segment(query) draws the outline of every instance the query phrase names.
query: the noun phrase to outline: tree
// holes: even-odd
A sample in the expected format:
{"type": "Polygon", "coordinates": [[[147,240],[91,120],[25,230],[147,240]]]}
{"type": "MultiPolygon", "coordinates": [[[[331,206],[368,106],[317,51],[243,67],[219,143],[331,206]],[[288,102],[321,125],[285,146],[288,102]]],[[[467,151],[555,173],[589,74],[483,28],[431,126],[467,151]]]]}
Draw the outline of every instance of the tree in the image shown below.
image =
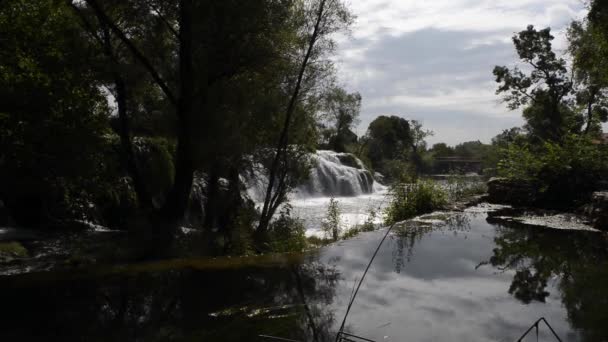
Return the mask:
{"type": "Polygon", "coordinates": [[[406,120],[397,116],[379,116],[370,123],[365,137],[368,151],[368,157],[373,167],[376,171],[386,173],[387,169],[384,164],[388,160],[407,160],[407,150],[411,144],[412,138],[410,128],[410,123],[406,120]]]}
{"type": "Polygon", "coordinates": [[[522,128],[518,127],[511,127],[513,128],[503,130],[501,133],[492,138],[492,145],[502,148],[506,147],[509,145],[525,138],[524,132],[522,128]]]}
{"type": "Polygon", "coordinates": [[[54,223],[72,218],[82,219],[98,195],[106,190],[107,178],[113,167],[113,161],[109,155],[108,126],[109,110],[95,73],[91,72],[87,64],[95,62],[97,50],[84,39],[79,26],[68,7],[50,0],[32,1],[11,0],[0,2],[0,104],[0,196],[19,224],[38,226],[42,223],[54,223]]]}
{"type": "MultiPolygon", "coordinates": [[[[174,181],[168,193],[162,208],[163,216],[171,220],[181,219],[186,209],[192,183],[192,178],[195,169],[192,151],[192,125],[194,105],[193,101],[195,88],[194,79],[193,52],[193,33],[192,14],[195,9],[191,0],[180,0],[177,10],[177,20],[179,27],[177,38],[178,44],[177,62],[178,96],[151,61],[125,32],[108,14],[107,10],[95,0],[85,0],[86,4],[95,14],[102,25],[107,27],[126,47],[132,55],[148,72],[156,84],[163,92],[166,97],[175,108],[177,126],[176,131],[177,141],[175,163],[174,181]]],[[[201,82],[199,90],[199,99],[205,99],[204,89],[207,84],[201,82]]]]}
{"type": "Polygon", "coordinates": [[[570,78],[564,58],[558,58],[552,50],[551,41],[555,38],[551,35],[549,27],[538,31],[531,25],[525,30],[520,32],[512,38],[519,57],[531,71],[527,74],[517,67],[510,69],[504,66],[495,66],[493,73],[499,86],[496,93],[503,94],[503,100],[507,103],[509,108],[513,110],[523,106],[527,106],[524,110],[524,117],[527,122],[526,128],[536,139],[559,141],[567,132],[576,132],[580,127],[580,121],[576,119],[576,114],[569,109],[567,96],[572,92],[573,82],[570,78]]]}
{"type": "Polygon", "coordinates": [[[322,60],[325,54],[332,51],[334,45],[331,34],[343,29],[352,23],[353,18],[344,5],[340,0],[316,0],[304,3],[302,10],[304,31],[302,39],[302,46],[303,56],[294,81],[288,86],[292,89],[288,104],[286,108],[283,126],[275,150],[273,159],[268,170],[268,183],[265,197],[256,233],[259,238],[264,237],[271,219],[281,203],[285,201],[288,188],[287,178],[289,167],[288,157],[289,133],[302,91],[306,90],[307,78],[314,78],[315,67],[310,74],[309,63],[322,60]]]}
{"type": "Polygon", "coordinates": [[[339,237],[340,233],[342,229],[341,216],[341,211],[340,207],[339,202],[332,197],[329,202],[327,210],[326,215],[322,224],[322,228],[326,236],[332,240],[337,241],[339,237]]]}
{"type": "Polygon", "coordinates": [[[608,121],[608,97],[606,93],[608,86],[608,38],[601,35],[601,26],[591,21],[585,22],[574,21],[568,31],[569,51],[573,58],[573,64],[575,79],[576,95],[575,100],[578,110],[583,112],[586,126],[584,132],[588,134],[597,135],[601,130],[600,123],[608,121]]]}
{"type": "Polygon", "coordinates": [[[420,174],[423,166],[422,153],[426,148],[426,138],[434,134],[431,130],[423,130],[422,125],[419,121],[415,120],[410,120],[410,136],[413,138],[410,140],[411,148],[411,160],[413,164],[415,174],[420,174]]]}
{"type": "Polygon", "coordinates": [[[344,89],[337,87],[333,87],[324,95],[323,102],[323,110],[322,117],[328,123],[329,127],[324,133],[327,136],[328,146],[335,151],[340,152],[346,152],[348,145],[356,143],[357,137],[352,130],[357,123],[361,104],[361,95],[358,93],[347,93],[344,89]]]}
{"type": "Polygon", "coordinates": [[[431,152],[435,158],[448,157],[453,156],[454,154],[454,149],[446,144],[447,143],[435,143],[429,150],[430,154],[431,152]]]}

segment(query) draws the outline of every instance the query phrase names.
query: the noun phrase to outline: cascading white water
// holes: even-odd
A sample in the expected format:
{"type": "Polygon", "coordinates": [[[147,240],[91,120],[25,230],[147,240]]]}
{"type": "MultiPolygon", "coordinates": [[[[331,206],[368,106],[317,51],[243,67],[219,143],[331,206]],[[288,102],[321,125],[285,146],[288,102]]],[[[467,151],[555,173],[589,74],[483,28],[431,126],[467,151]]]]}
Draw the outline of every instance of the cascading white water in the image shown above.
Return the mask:
{"type": "Polygon", "coordinates": [[[306,183],[299,186],[295,191],[295,195],[299,197],[321,197],[332,196],[336,197],[355,196],[372,193],[374,190],[374,180],[372,174],[366,169],[361,161],[351,154],[324,150],[318,150],[313,157],[316,166],[311,171],[309,179],[306,183]]]}
{"type": "MultiPolygon", "coordinates": [[[[312,157],[315,165],[311,170],[309,179],[304,183],[299,186],[292,192],[291,196],[297,198],[322,197],[342,197],[357,196],[371,193],[384,189],[382,185],[374,181],[372,174],[366,169],[361,161],[353,155],[348,153],[341,153],[325,150],[318,150],[312,157]]],[[[267,185],[267,177],[260,172],[256,172],[253,176],[248,179],[244,180],[247,185],[247,193],[250,198],[256,202],[263,201],[267,185]]]]}
{"type": "MultiPolygon", "coordinates": [[[[335,197],[339,204],[341,225],[344,229],[367,222],[371,211],[375,212],[373,222],[378,224],[382,223],[382,211],[386,204],[386,187],[376,181],[370,172],[366,170],[362,162],[352,154],[321,150],[311,156],[315,161],[308,180],[296,188],[290,195],[290,203],[294,217],[302,219],[306,228],[306,235],[325,236],[321,228],[326,214],[330,198],[335,197]]],[[[263,202],[268,181],[264,173],[260,171],[254,171],[252,175],[241,178],[247,186],[247,196],[259,205],[263,202]]]]}

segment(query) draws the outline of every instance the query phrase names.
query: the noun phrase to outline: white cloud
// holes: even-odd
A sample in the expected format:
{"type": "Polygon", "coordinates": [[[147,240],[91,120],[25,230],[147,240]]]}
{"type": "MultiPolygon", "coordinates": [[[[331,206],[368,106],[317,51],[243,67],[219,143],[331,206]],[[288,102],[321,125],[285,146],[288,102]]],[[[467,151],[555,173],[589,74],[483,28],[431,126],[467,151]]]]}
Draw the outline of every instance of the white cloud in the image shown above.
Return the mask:
{"type": "Polygon", "coordinates": [[[491,72],[494,65],[513,64],[517,62],[511,39],[513,34],[531,24],[540,27],[550,26],[555,36],[554,46],[560,51],[566,47],[565,29],[572,20],[583,17],[585,12],[582,0],[502,0],[498,1],[482,0],[352,0],[349,5],[358,18],[350,36],[339,37],[340,49],[335,59],[340,71],[340,77],[350,90],[361,92],[363,97],[362,120],[358,132],[363,133],[374,116],[390,113],[421,119],[437,133],[433,140],[454,143],[475,138],[463,128],[462,120],[476,118],[470,126],[483,133],[481,139],[487,141],[501,130],[521,123],[520,112],[509,112],[494,93],[496,87],[491,72]],[[496,131],[492,132],[479,125],[484,125],[496,131]]]}

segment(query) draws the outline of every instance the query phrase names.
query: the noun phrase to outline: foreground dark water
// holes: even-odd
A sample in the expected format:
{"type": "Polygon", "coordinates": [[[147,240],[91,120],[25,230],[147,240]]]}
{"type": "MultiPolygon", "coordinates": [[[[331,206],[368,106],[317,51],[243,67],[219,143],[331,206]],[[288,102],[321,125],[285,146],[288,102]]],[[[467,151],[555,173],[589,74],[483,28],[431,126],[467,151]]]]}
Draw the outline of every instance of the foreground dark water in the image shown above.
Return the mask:
{"type": "MultiPolygon", "coordinates": [[[[92,269],[85,271],[42,272],[0,277],[0,341],[266,341],[257,335],[265,334],[304,341],[333,341],[355,283],[360,276],[384,231],[364,234],[306,255],[274,256],[250,259],[188,259],[92,269]]],[[[359,293],[347,322],[347,331],[378,341],[514,341],[539,317],[545,317],[564,341],[608,341],[608,241],[601,233],[548,229],[518,225],[494,219],[482,211],[427,216],[423,222],[410,222],[398,226],[380,251],[359,293]]],[[[550,341],[547,328],[541,328],[541,340],[550,341]]]]}

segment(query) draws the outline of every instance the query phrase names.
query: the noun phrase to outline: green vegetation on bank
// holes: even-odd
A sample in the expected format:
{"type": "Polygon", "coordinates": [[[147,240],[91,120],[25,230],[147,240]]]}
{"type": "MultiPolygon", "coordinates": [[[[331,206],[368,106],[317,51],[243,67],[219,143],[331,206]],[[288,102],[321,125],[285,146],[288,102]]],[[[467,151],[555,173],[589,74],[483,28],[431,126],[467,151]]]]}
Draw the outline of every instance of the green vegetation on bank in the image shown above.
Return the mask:
{"type": "MultiPolygon", "coordinates": [[[[608,150],[602,126],[608,119],[608,7],[601,1],[591,1],[588,18],[572,24],[568,32],[568,56],[562,57],[553,51],[551,30],[529,27],[512,37],[522,68],[496,67],[494,72],[499,94],[510,109],[522,109],[525,125],[501,132],[488,144],[473,140],[452,146],[440,142],[429,147],[426,140],[434,134],[417,121],[390,114],[376,117],[361,138],[354,133],[362,106],[361,94],[345,90],[337,79],[335,65],[336,33],[348,31],[355,18],[342,0],[162,1],[103,1],[3,0],[0,6],[0,222],[14,221],[16,226],[40,229],[82,229],[89,222],[135,233],[134,246],[151,238],[169,244],[180,226],[193,227],[203,233],[207,254],[244,254],[307,249],[303,225],[289,210],[287,194],[306,179],[313,164],[311,153],[320,148],[355,154],[382,181],[392,185],[388,223],[437,209],[459,197],[482,190],[459,186],[452,176],[445,187],[424,179],[425,175],[475,172],[534,185],[539,201],[562,206],[579,202],[608,182],[608,150]],[[243,176],[262,173],[268,180],[260,207],[244,196],[243,176]]],[[[373,228],[376,210],[367,224],[343,232],[339,224],[339,204],[332,201],[327,219],[328,238],[335,239],[373,228]]]]}
{"type": "Polygon", "coordinates": [[[409,176],[402,177],[402,180],[391,185],[389,193],[389,204],[384,213],[384,223],[388,225],[438,210],[444,209],[459,202],[468,201],[475,196],[483,194],[487,191],[484,183],[480,180],[471,180],[459,174],[452,173],[445,182],[441,183],[430,179],[416,178],[409,176]]]}
{"type": "Polygon", "coordinates": [[[568,53],[572,60],[571,64],[554,52],[552,46],[553,37],[549,28],[538,30],[531,25],[513,37],[513,42],[521,62],[526,65],[526,69],[497,66],[493,71],[499,86],[497,90],[510,109],[522,109],[526,124],[522,127],[505,131],[496,138],[500,158],[497,169],[497,174],[508,179],[513,184],[527,184],[536,195],[533,201],[542,206],[568,206],[588,200],[591,192],[605,187],[608,179],[608,145],[600,125],[608,120],[608,26],[608,6],[602,1],[592,1],[590,14],[585,20],[572,22],[568,34],[568,53]]]}
{"type": "Polygon", "coordinates": [[[245,1],[97,1],[9,0],[0,2],[0,199],[4,210],[20,227],[65,229],[73,222],[89,221],[113,228],[135,231],[144,241],[155,236],[166,243],[182,224],[202,230],[209,241],[209,253],[244,253],[297,248],[302,225],[281,211],[290,190],[308,176],[311,152],[327,143],[338,150],[349,143],[362,98],[357,93],[349,94],[340,88],[332,60],[335,32],[346,31],[355,19],[341,0],[245,1]],[[263,209],[256,211],[251,202],[241,196],[244,185],[240,177],[257,169],[269,177],[263,209]]]}

